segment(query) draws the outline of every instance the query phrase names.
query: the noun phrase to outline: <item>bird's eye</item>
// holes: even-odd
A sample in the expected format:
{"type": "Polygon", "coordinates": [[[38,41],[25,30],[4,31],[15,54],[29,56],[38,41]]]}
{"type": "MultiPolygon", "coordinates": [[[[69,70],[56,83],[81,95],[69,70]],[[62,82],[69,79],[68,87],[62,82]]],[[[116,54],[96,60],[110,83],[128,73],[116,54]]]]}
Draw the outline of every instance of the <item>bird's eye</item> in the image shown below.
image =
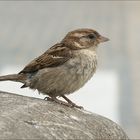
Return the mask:
{"type": "Polygon", "coordinates": [[[89,34],[87,37],[90,39],[95,39],[97,37],[93,34],[89,34]]]}

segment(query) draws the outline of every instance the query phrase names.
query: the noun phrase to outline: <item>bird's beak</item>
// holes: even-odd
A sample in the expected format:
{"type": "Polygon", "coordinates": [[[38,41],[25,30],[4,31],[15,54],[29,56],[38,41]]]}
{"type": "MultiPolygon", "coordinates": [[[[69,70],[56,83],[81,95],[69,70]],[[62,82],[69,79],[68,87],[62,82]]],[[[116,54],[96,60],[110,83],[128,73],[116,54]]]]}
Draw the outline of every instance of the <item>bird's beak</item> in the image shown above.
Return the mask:
{"type": "Polygon", "coordinates": [[[102,42],[110,41],[109,40],[109,39],[103,36],[100,36],[99,39],[100,44],[102,42]]]}

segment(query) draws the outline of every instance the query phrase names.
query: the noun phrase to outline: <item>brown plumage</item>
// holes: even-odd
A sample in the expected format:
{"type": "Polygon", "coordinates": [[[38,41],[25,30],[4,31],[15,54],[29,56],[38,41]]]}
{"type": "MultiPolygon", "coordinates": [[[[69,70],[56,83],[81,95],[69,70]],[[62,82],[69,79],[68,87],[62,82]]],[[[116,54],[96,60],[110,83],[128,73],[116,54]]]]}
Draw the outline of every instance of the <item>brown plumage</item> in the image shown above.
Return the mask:
{"type": "Polygon", "coordinates": [[[58,66],[62,64],[68,60],[72,57],[72,55],[69,48],[65,47],[63,43],[58,43],[60,44],[57,44],[52,47],[47,51],[45,53],[38,57],[34,60],[29,63],[19,74],[22,73],[29,73],[37,71],[40,69],[42,69],[46,67],[54,67],[58,66]]]}
{"type": "Polygon", "coordinates": [[[49,95],[48,99],[64,105],[71,106],[79,107],[69,100],[65,95],[65,94],[69,94],[79,89],[92,77],[95,72],[97,64],[97,60],[96,53],[97,45],[102,42],[108,41],[108,39],[102,36],[97,32],[95,30],[89,29],[79,29],[68,33],[65,37],[61,42],[56,44],[49,49],[43,54],[32,61],[21,71],[17,74],[10,75],[4,76],[0,76],[0,81],[10,80],[13,81],[25,83],[22,87],[29,87],[32,89],[36,89],[43,94],[49,95]],[[68,102],[61,101],[56,98],[58,96],[62,97],[68,102]]]}

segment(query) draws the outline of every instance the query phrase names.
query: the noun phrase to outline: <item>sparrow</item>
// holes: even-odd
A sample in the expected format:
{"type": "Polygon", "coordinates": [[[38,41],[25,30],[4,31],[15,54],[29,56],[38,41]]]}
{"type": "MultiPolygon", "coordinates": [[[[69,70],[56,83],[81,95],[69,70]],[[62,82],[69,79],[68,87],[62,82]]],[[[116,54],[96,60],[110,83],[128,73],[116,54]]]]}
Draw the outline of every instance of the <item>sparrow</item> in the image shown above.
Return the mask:
{"type": "Polygon", "coordinates": [[[36,58],[27,65],[17,74],[13,74],[2,76],[0,76],[0,81],[5,81],[7,80],[24,83],[22,84],[24,85],[20,88],[24,88],[28,87],[31,89],[38,90],[40,94],[41,93],[48,96],[44,98],[47,99],[51,101],[71,107],[73,107],[82,108],[82,107],[77,105],[71,101],[71,100],[66,97],[67,94],[70,94],[78,90],[86,84],[88,80],[92,77],[96,70],[97,64],[97,50],[98,46],[100,43],[108,41],[109,39],[101,35],[96,31],[92,29],[84,28],[82,29],[78,29],[67,33],[65,37],[63,38],[61,42],[56,44],[50,48],[44,53],[40,56],[36,58]],[[65,101],[58,99],[58,97],[62,97],[65,101]]]}

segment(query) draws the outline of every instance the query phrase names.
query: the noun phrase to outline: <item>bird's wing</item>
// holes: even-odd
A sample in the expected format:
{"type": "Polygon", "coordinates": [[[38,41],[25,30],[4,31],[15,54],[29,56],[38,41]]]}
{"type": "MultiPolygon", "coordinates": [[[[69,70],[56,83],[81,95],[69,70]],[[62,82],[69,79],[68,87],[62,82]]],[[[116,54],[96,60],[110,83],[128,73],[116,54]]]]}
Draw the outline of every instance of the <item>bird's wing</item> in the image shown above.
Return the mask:
{"type": "Polygon", "coordinates": [[[38,71],[40,69],[42,69],[48,67],[56,67],[61,65],[67,61],[72,57],[70,49],[63,44],[60,43],[55,45],[49,49],[43,54],[37,58],[32,61],[26,66],[25,67],[20,73],[30,73],[38,71]]]}

